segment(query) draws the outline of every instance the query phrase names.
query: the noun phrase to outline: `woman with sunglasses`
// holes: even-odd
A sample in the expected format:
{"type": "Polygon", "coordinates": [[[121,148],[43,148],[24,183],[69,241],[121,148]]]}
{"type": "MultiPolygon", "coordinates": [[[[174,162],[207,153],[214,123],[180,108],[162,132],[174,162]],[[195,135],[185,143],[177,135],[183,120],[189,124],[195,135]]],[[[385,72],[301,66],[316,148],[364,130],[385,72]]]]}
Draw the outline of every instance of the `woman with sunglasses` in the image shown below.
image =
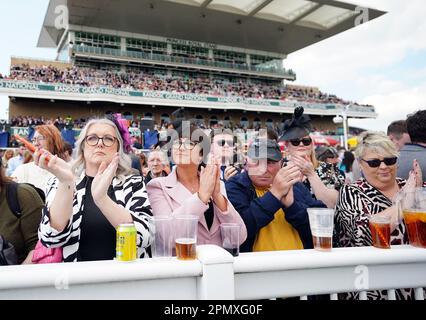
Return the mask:
{"type": "MultiPolygon", "coordinates": [[[[372,238],[369,226],[369,215],[391,216],[391,232],[390,245],[408,244],[405,226],[399,218],[397,206],[394,201],[401,188],[421,186],[422,182],[422,175],[418,163],[414,162],[410,178],[406,181],[396,177],[398,152],[391,140],[384,133],[366,132],[360,136],[355,155],[358,160],[364,177],[352,184],[343,186],[340,190],[336,208],[335,223],[335,234],[340,247],[372,246],[372,238]]],[[[386,299],[386,292],[368,292],[369,299],[386,299]]],[[[410,298],[411,291],[397,290],[397,299],[410,298]]],[[[358,293],[347,296],[345,298],[358,298],[358,293]]]]}
{"type": "Polygon", "coordinates": [[[212,142],[211,151],[211,155],[214,162],[219,166],[220,172],[220,179],[225,182],[234,176],[241,172],[241,166],[234,160],[237,160],[237,154],[236,152],[238,140],[231,130],[227,129],[221,130],[220,128],[215,130],[211,130],[210,137],[212,142]]]}
{"type": "MultiPolygon", "coordinates": [[[[63,141],[60,131],[53,125],[40,125],[35,128],[35,132],[31,141],[36,148],[42,149],[46,150],[52,154],[55,155],[64,160],[66,159],[64,139],[63,141]]],[[[30,183],[46,193],[46,188],[48,180],[55,176],[48,171],[41,168],[33,162],[29,162],[21,165],[12,173],[11,177],[19,183],[30,183]]]]}
{"type": "Polygon", "coordinates": [[[247,234],[244,222],[227,197],[224,184],[220,179],[219,166],[208,160],[210,148],[210,139],[203,131],[188,121],[183,121],[182,125],[178,127],[171,138],[172,144],[172,156],[175,166],[172,172],[166,177],[160,177],[152,180],[148,183],[147,188],[154,215],[168,215],[175,216],[192,214],[199,216],[197,240],[197,244],[213,244],[222,246],[220,223],[236,223],[240,225],[240,244],[245,241],[247,234]]]}
{"type": "Polygon", "coordinates": [[[35,163],[56,177],[48,182],[46,204],[43,209],[39,232],[40,240],[45,247],[57,248],[63,247],[63,258],[65,262],[82,261],[111,260],[116,257],[116,229],[120,224],[133,223],[137,230],[137,243],[138,257],[142,258],[147,257],[147,249],[152,242],[152,228],[151,209],[142,177],[132,168],[130,158],[125,152],[131,143],[126,138],[124,129],[116,118],[109,119],[95,119],[88,122],[81,132],[76,145],[76,158],[72,164],[67,163],[59,157],[39,148],[35,153],[35,163]]]}
{"type": "Polygon", "coordinates": [[[279,141],[285,141],[287,149],[287,153],[286,162],[290,162],[296,165],[300,170],[302,176],[301,179],[306,188],[310,191],[314,198],[323,202],[329,208],[334,208],[337,200],[338,191],[333,188],[327,188],[329,184],[337,179],[329,179],[329,176],[321,175],[325,180],[321,179],[318,172],[319,164],[315,156],[313,139],[310,137],[311,125],[309,116],[303,114],[304,110],[303,107],[297,107],[291,120],[287,120],[284,124],[284,132],[279,141]]]}

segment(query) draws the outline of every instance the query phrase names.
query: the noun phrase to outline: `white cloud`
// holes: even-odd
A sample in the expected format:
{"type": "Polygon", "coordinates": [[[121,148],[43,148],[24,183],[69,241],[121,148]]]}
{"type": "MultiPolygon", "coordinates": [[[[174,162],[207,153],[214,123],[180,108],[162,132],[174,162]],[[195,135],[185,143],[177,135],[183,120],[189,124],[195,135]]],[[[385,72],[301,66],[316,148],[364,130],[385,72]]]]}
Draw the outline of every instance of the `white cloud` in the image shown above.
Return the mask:
{"type": "Polygon", "coordinates": [[[393,120],[405,118],[406,114],[415,110],[426,107],[426,69],[423,65],[419,70],[404,70],[402,62],[411,54],[424,54],[426,61],[426,41],[424,41],[426,32],[426,22],[424,15],[426,8],[426,2],[422,0],[412,0],[408,2],[397,0],[359,0],[350,2],[387,11],[385,15],[348,31],[289,55],[288,59],[284,63],[287,68],[291,68],[296,71],[298,84],[317,86],[324,92],[333,93],[347,100],[353,100],[374,105],[379,116],[374,120],[350,120],[350,124],[371,129],[385,130],[388,124],[393,120]]]}
{"type": "Polygon", "coordinates": [[[407,115],[421,109],[426,109],[426,82],[423,85],[416,87],[394,92],[387,94],[379,94],[367,97],[361,102],[370,104],[376,106],[376,112],[380,115],[378,119],[364,120],[360,120],[354,119],[350,120],[349,125],[363,127],[373,130],[386,132],[387,127],[392,121],[406,119],[407,115]]]}

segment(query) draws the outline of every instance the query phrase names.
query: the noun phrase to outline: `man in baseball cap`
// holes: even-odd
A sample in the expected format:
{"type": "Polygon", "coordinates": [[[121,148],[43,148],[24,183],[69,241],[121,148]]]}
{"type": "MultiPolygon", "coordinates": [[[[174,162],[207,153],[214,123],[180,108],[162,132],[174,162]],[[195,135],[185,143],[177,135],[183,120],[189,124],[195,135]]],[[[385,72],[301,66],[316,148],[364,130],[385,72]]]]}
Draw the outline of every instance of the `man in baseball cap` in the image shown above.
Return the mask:
{"type": "Polygon", "coordinates": [[[249,147],[247,154],[248,158],[253,160],[266,159],[270,161],[274,161],[278,162],[282,159],[282,155],[280,149],[280,147],[276,141],[271,139],[256,139],[249,147]]]}
{"type": "Polygon", "coordinates": [[[264,138],[258,138],[248,147],[246,171],[231,178],[226,183],[226,189],[228,198],[242,217],[247,227],[247,239],[240,247],[240,252],[288,250],[295,249],[312,248],[312,239],[306,207],[325,207],[322,202],[314,200],[308,190],[300,183],[301,175],[299,168],[292,164],[282,166],[283,163],[279,145],[276,141],[264,138]]]}

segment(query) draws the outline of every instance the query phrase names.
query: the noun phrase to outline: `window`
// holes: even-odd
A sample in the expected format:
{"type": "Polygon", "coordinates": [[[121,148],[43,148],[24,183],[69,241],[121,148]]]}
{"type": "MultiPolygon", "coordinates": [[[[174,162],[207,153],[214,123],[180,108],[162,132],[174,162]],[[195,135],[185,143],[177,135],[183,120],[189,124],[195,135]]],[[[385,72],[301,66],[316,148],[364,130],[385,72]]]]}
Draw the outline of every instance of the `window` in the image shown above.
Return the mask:
{"type": "Polygon", "coordinates": [[[133,116],[131,112],[126,111],[126,112],[123,113],[123,116],[126,120],[133,121],[133,116]]]}
{"type": "Polygon", "coordinates": [[[84,45],[96,47],[116,49],[120,49],[121,45],[121,38],[117,36],[91,33],[85,32],[75,32],[75,45],[84,45]]]}
{"type": "Polygon", "coordinates": [[[140,39],[127,38],[126,41],[126,50],[131,51],[150,53],[161,54],[166,54],[167,50],[167,44],[162,42],[154,41],[150,40],[140,39]]]}
{"type": "Polygon", "coordinates": [[[246,54],[242,53],[229,51],[221,50],[213,50],[214,60],[216,61],[228,63],[242,64],[246,64],[246,54]]]}
{"type": "Polygon", "coordinates": [[[250,55],[250,60],[252,65],[262,64],[273,59],[273,58],[268,57],[259,55],[250,55]]]}
{"type": "Polygon", "coordinates": [[[217,116],[211,116],[209,122],[210,126],[218,124],[218,121],[217,116]]]}
{"type": "Polygon", "coordinates": [[[170,117],[167,113],[163,113],[160,118],[161,122],[165,122],[169,123],[170,121],[170,117]]]}
{"type": "Polygon", "coordinates": [[[261,120],[259,118],[255,118],[253,121],[253,123],[254,127],[261,126],[261,120]]]}
{"type": "Polygon", "coordinates": [[[225,116],[227,117],[224,117],[223,123],[225,128],[229,128],[230,126],[230,124],[231,120],[229,116],[225,116]]]}
{"type": "Polygon", "coordinates": [[[247,118],[246,117],[242,117],[240,120],[240,125],[246,128],[249,126],[249,122],[247,118]]]}

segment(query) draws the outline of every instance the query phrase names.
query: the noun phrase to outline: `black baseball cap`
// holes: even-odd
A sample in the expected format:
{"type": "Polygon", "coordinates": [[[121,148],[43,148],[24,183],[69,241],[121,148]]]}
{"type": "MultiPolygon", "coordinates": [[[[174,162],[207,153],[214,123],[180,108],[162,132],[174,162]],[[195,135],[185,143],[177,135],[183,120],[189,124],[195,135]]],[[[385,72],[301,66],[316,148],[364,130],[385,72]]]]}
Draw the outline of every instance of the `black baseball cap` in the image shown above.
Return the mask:
{"type": "Polygon", "coordinates": [[[282,153],[281,155],[280,147],[276,141],[271,139],[257,139],[252,143],[251,143],[248,150],[247,155],[250,159],[255,160],[265,159],[275,161],[280,161],[282,158],[282,153]]]}

